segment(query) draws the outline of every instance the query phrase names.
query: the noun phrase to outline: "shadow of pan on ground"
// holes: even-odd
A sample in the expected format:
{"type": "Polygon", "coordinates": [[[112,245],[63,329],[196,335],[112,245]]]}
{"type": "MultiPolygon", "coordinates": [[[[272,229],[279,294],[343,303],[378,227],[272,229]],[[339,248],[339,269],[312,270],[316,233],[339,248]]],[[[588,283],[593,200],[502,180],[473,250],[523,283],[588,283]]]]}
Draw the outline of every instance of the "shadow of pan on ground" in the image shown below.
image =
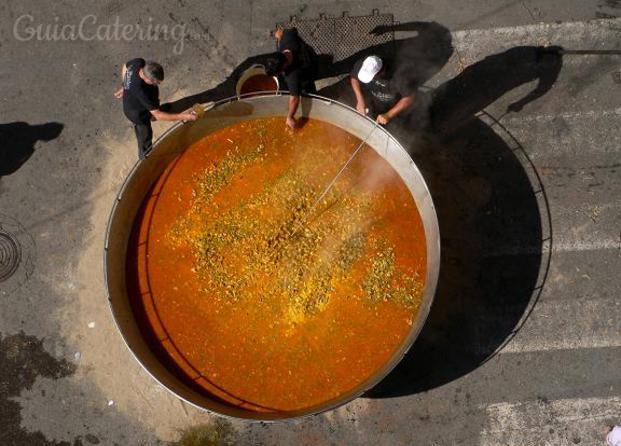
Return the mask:
{"type": "Polygon", "coordinates": [[[538,197],[527,172],[516,154],[516,147],[511,146],[493,129],[475,115],[513,88],[535,79],[539,82],[530,93],[509,105],[508,112],[516,112],[551,89],[562,66],[560,48],[516,47],[477,62],[433,91],[418,95],[419,104],[430,104],[415,110],[394,129],[395,135],[410,152],[426,179],[436,207],[440,227],[442,254],[438,285],[434,301],[425,326],[412,348],[397,367],[377,386],[365,395],[369,397],[391,397],[411,394],[435,388],[464,376],[486,362],[518,329],[540,287],[544,238],[538,197]]]}
{"type": "Polygon", "coordinates": [[[486,361],[511,334],[526,311],[538,282],[542,253],[542,234],[540,213],[537,198],[525,170],[511,148],[487,125],[477,118],[441,142],[434,141],[417,160],[431,190],[439,220],[442,249],[440,273],[435,299],[425,326],[412,348],[393,372],[365,396],[372,397],[395,397],[431,389],[452,381],[472,371],[486,361]]]}

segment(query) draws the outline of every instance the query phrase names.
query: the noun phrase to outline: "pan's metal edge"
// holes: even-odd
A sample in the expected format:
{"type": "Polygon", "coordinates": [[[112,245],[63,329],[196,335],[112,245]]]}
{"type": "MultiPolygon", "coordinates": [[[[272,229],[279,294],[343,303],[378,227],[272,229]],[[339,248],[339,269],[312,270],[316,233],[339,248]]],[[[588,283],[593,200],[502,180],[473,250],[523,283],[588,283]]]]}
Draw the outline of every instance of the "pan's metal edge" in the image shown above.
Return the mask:
{"type": "MultiPolygon", "coordinates": [[[[132,168],[122,185],[111,208],[106,229],[103,260],[104,272],[104,282],[106,287],[108,302],[115,324],[125,344],[141,367],[157,382],[178,398],[196,408],[217,414],[224,417],[231,419],[259,422],[268,422],[296,420],[313,416],[335,409],[352,401],[361,396],[379,383],[396,367],[412,346],[423,327],[432,305],[439,275],[440,253],[440,236],[438,222],[434,204],[429,190],[422,174],[415,163],[411,160],[411,166],[422,181],[433,217],[431,225],[435,238],[434,248],[438,256],[431,269],[428,261],[427,274],[424,294],[417,317],[418,324],[409,332],[407,340],[386,365],[354,390],[337,398],[311,408],[297,411],[275,413],[273,417],[268,413],[256,413],[256,417],[249,411],[247,417],[236,416],[201,406],[180,395],[165,384],[155,375],[150,370],[137,355],[130,345],[122,328],[119,323],[119,317],[112,304],[108,279],[108,252],[110,233],[116,211],[126,189],[133,179],[144,160],[139,160],[132,168]]],[[[304,96],[319,100],[326,104],[335,105],[354,113],[380,129],[387,137],[409,157],[406,151],[396,138],[385,129],[377,124],[367,116],[360,115],[354,108],[329,98],[314,94],[304,96]]],[[[275,93],[271,92],[248,93],[223,99],[208,105],[209,110],[215,109],[220,106],[237,101],[250,100],[270,96],[288,96],[288,92],[282,90],[275,93]]],[[[151,154],[155,153],[158,145],[169,135],[185,124],[184,122],[177,122],[168,129],[154,142],[151,154]]],[[[425,225],[426,242],[428,246],[426,253],[430,252],[429,239],[425,225]]]]}

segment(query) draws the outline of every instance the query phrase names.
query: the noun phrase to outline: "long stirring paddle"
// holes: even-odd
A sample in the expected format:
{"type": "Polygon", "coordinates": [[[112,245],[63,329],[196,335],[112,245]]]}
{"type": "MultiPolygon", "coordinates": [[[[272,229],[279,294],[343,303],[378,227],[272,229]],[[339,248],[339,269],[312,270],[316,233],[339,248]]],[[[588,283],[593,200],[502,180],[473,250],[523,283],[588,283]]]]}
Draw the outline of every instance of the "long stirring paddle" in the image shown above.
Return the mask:
{"type": "Polygon", "coordinates": [[[368,134],[360,143],[356,149],[327,186],[320,195],[315,201],[309,209],[305,216],[298,222],[295,229],[292,233],[289,239],[293,238],[299,231],[308,219],[308,218],[313,212],[315,208],[327,194],[331,189],[341,175],[346,169],[366,143],[374,131],[378,127],[374,126],[368,134]]]}

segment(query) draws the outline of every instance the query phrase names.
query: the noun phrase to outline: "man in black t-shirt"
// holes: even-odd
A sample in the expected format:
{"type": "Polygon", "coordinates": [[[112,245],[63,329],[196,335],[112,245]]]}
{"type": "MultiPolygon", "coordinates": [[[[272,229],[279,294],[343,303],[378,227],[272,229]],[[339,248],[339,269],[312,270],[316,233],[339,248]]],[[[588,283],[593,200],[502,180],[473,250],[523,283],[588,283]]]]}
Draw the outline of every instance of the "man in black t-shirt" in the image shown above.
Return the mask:
{"type": "Polygon", "coordinates": [[[366,114],[368,109],[373,114],[377,115],[376,122],[380,124],[385,125],[411,105],[414,99],[415,86],[409,84],[407,73],[398,73],[388,61],[375,55],[371,55],[356,62],[350,74],[350,82],[356,97],[356,108],[359,113],[366,114]]]}
{"type": "Polygon", "coordinates": [[[122,71],[123,86],[115,92],[115,97],[123,99],[123,109],[127,118],[133,123],[138,145],[140,159],[144,159],[151,150],[153,134],[151,124],[151,120],[176,121],[184,120],[189,121],[196,121],[196,114],[192,112],[188,113],[167,113],[160,110],[158,85],[164,80],[163,68],[156,62],[147,62],[139,57],[131,60],[124,65],[122,71]]]}
{"type": "Polygon", "coordinates": [[[292,129],[296,128],[297,124],[295,117],[300,101],[300,95],[316,93],[315,82],[318,66],[316,52],[298,35],[297,28],[288,29],[278,28],[274,33],[277,43],[278,51],[269,57],[266,62],[266,71],[269,76],[281,75],[286,83],[290,94],[289,105],[286,124],[292,129]]]}

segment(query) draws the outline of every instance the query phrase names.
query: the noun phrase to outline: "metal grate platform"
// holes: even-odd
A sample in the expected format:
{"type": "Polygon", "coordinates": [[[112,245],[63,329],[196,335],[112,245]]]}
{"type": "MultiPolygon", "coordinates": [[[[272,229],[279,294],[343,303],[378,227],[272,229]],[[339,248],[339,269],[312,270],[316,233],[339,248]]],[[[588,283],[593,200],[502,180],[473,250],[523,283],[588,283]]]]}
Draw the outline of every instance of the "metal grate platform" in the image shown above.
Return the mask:
{"type": "Polygon", "coordinates": [[[288,22],[276,24],[285,28],[297,28],[300,35],[319,54],[325,54],[332,55],[335,62],[342,60],[366,48],[376,45],[384,44],[394,40],[394,32],[390,31],[379,35],[370,34],[370,31],[379,26],[393,26],[395,17],[391,14],[380,14],[378,10],[373,10],[372,15],[362,16],[349,16],[345,11],[342,17],[328,17],[322,14],[316,19],[304,19],[292,16],[288,22]]]}

